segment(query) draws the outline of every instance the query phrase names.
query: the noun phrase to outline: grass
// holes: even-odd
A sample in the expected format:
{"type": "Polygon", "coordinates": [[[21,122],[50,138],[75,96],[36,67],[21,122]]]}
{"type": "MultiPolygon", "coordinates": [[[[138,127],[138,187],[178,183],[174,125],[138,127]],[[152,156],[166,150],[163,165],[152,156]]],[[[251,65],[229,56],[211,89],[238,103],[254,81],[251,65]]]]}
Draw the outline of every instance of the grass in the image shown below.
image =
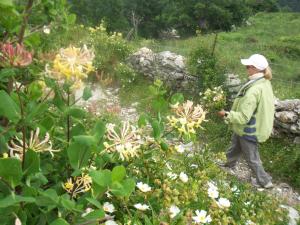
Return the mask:
{"type": "MultiPolygon", "coordinates": [[[[276,96],[281,99],[292,98],[300,98],[300,69],[299,65],[300,55],[300,13],[260,13],[248,19],[251,25],[246,25],[231,32],[222,32],[218,33],[217,43],[215,53],[219,60],[219,63],[223,65],[229,73],[239,74],[241,78],[246,78],[245,68],[240,63],[241,58],[249,57],[251,54],[260,53],[264,55],[269,59],[271,67],[273,71],[273,84],[276,96]]],[[[215,34],[203,35],[182,40],[170,40],[166,41],[144,40],[136,44],[137,47],[146,46],[157,52],[166,50],[178,53],[187,57],[191,51],[201,45],[211,48],[214,42],[215,34]]]]}

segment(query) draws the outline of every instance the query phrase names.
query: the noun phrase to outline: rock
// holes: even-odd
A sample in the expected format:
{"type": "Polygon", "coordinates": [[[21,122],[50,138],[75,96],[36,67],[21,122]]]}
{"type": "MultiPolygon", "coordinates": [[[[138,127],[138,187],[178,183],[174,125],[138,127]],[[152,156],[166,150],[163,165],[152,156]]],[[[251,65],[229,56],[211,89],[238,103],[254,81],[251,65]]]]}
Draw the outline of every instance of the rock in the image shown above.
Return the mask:
{"type": "Polygon", "coordinates": [[[276,112],[275,114],[275,118],[279,120],[280,122],[287,123],[293,123],[297,121],[298,117],[296,113],[292,111],[283,111],[279,112],[276,112]]]}
{"type": "Polygon", "coordinates": [[[224,85],[227,87],[230,94],[230,98],[233,99],[240,89],[242,85],[242,84],[241,80],[240,80],[238,75],[234,74],[225,74],[226,77],[224,85]]]}
{"type": "Polygon", "coordinates": [[[281,101],[277,100],[275,103],[276,112],[277,111],[290,111],[296,108],[299,109],[300,105],[300,99],[286,99],[288,100],[281,101]]]}
{"type": "Polygon", "coordinates": [[[187,90],[191,92],[195,90],[197,85],[196,78],[188,73],[186,66],[186,59],[182,56],[172,52],[168,51],[164,51],[159,53],[155,53],[149,49],[144,47],[140,49],[135,53],[131,55],[128,59],[128,63],[137,71],[141,73],[145,76],[151,78],[152,80],[159,79],[163,81],[166,85],[174,89],[187,90]]]}
{"type": "Polygon", "coordinates": [[[277,129],[277,131],[286,133],[290,134],[294,136],[300,134],[300,99],[289,99],[281,101],[277,99],[275,102],[275,108],[276,112],[275,115],[274,125],[277,129]]]}
{"type": "Polygon", "coordinates": [[[300,216],[299,218],[299,214],[297,210],[289,206],[285,205],[281,205],[281,207],[287,210],[288,210],[289,222],[289,224],[287,225],[297,225],[297,221],[298,223],[300,216]]]}
{"type": "Polygon", "coordinates": [[[300,142],[300,136],[299,136],[295,137],[295,138],[293,142],[294,144],[298,144],[299,146],[300,142]]]}

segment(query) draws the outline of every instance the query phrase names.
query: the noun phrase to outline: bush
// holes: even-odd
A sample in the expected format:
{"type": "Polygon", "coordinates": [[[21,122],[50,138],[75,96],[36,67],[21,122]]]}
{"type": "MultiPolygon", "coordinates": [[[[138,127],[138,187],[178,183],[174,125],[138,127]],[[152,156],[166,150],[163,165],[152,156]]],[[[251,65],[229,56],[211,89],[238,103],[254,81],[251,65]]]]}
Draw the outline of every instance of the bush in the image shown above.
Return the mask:
{"type": "Polygon", "coordinates": [[[197,49],[191,52],[188,58],[188,68],[190,73],[195,75],[199,78],[198,80],[198,84],[200,91],[203,91],[208,88],[212,89],[217,86],[219,86],[223,84],[225,80],[224,71],[218,64],[217,58],[213,55],[211,51],[206,48],[202,47],[198,47],[197,49]]]}

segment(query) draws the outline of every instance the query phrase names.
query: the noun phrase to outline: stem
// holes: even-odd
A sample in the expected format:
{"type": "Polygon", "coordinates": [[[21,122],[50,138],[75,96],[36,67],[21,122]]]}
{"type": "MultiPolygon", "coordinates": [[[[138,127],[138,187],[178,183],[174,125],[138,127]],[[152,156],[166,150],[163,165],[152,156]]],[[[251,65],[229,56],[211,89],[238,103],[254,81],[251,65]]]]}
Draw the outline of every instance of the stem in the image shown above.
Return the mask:
{"type": "Polygon", "coordinates": [[[214,40],[212,52],[212,57],[214,54],[217,42],[218,33],[216,33],[214,40]]]}
{"type": "Polygon", "coordinates": [[[23,19],[20,31],[18,38],[18,43],[20,43],[20,45],[23,41],[26,27],[28,23],[29,15],[31,11],[31,9],[33,5],[34,0],[28,0],[26,7],[24,10],[23,15],[23,19]]]}
{"type": "MultiPolygon", "coordinates": [[[[70,139],[70,123],[71,123],[70,119],[70,115],[67,115],[67,141],[69,145],[70,139]]],[[[68,90],[67,97],[67,105],[69,108],[70,104],[70,94],[68,90]]]]}
{"type": "MultiPolygon", "coordinates": [[[[23,124],[21,131],[22,129],[22,143],[23,141],[22,146],[23,150],[22,161],[22,168],[24,168],[25,164],[25,160],[26,144],[26,129],[24,125],[23,124]]],[[[21,99],[20,93],[20,89],[22,85],[22,83],[20,86],[16,88],[16,90],[20,104],[21,116],[21,121],[24,121],[24,107],[23,103],[21,99]]]]}

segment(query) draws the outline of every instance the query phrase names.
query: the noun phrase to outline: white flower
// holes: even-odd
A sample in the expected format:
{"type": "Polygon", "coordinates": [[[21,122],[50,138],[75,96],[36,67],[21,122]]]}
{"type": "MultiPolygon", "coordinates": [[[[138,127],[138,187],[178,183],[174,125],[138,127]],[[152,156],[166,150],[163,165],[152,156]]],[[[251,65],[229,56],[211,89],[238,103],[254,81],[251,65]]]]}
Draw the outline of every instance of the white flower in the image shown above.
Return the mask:
{"type": "Polygon", "coordinates": [[[198,168],[198,165],[195,164],[191,164],[190,167],[193,168],[198,168]]]}
{"type": "Polygon", "coordinates": [[[106,212],[112,213],[116,210],[115,209],[114,205],[108,202],[105,202],[103,206],[103,210],[106,212]]]}
{"type": "Polygon", "coordinates": [[[207,212],[204,210],[198,211],[200,210],[196,210],[195,212],[196,214],[197,215],[192,217],[195,222],[198,223],[210,223],[212,220],[210,215],[207,215],[207,212]]]}
{"type": "Polygon", "coordinates": [[[150,209],[148,205],[139,203],[137,204],[135,204],[134,207],[139,210],[144,211],[150,209]]]}
{"type": "Polygon", "coordinates": [[[109,220],[105,222],[105,225],[118,225],[115,221],[111,220],[109,220]]]}
{"type": "Polygon", "coordinates": [[[138,182],[136,186],[140,189],[138,190],[141,190],[143,192],[147,192],[151,191],[151,187],[147,184],[140,182],[138,182]]]}
{"type": "Polygon", "coordinates": [[[19,218],[17,217],[15,220],[15,225],[22,225],[22,224],[19,218]]]}
{"type": "Polygon", "coordinates": [[[175,205],[171,205],[171,207],[169,209],[170,214],[170,218],[174,218],[180,211],[180,209],[175,205]]]}
{"type": "Polygon", "coordinates": [[[43,27],[43,32],[46,34],[50,34],[50,27],[45,25],[43,27]]]}
{"type": "Polygon", "coordinates": [[[180,180],[185,183],[188,182],[188,176],[183,172],[181,172],[179,176],[180,180]]]}
{"type": "Polygon", "coordinates": [[[85,212],[81,214],[81,217],[84,217],[91,212],[94,211],[92,208],[86,208],[85,212]]]}
{"type": "Polygon", "coordinates": [[[209,197],[214,199],[218,198],[219,194],[218,190],[212,187],[209,187],[208,190],[208,195],[209,197]]]}
{"type": "Polygon", "coordinates": [[[177,145],[176,144],[175,149],[178,153],[182,153],[186,150],[185,149],[184,145],[177,145]]]}
{"type": "Polygon", "coordinates": [[[168,172],[167,175],[170,179],[174,180],[177,179],[178,175],[174,173],[170,172],[168,172]]]}
{"type": "Polygon", "coordinates": [[[252,220],[247,220],[245,224],[246,225],[255,225],[257,224],[251,221],[252,220]]]}
{"type": "Polygon", "coordinates": [[[220,198],[217,202],[217,205],[221,208],[229,208],[230,206],[230,201],[228,199],[224,198],[220,198]]]}

